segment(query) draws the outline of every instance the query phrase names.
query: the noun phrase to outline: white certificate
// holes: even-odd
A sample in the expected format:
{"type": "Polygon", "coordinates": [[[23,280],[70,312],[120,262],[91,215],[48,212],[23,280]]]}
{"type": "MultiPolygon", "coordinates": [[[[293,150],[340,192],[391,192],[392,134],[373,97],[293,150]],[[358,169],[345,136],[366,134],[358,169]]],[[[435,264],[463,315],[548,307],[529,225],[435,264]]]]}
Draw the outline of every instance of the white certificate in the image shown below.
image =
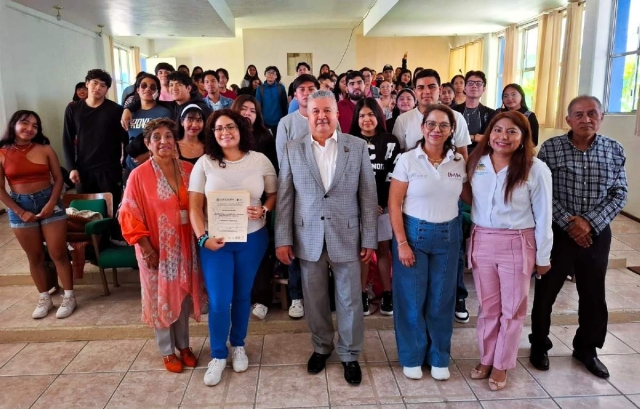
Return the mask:
{"type": "Polygon", "coordinates": [[[224,237],[226,242],[247,242],[248,218],[247,208],[250,204],[250,193],[247,191],[211,191],[206,193],[208,216],[208,230],[210,237],[224,237]]]}

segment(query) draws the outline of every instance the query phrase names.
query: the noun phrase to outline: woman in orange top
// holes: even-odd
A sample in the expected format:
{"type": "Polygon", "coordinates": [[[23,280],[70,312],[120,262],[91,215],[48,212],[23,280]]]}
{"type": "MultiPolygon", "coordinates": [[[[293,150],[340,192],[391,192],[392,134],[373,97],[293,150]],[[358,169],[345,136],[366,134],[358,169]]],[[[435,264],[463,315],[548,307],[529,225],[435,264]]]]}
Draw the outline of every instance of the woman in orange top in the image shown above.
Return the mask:
{"type": "Polygon", "coordinates": [[[40,294],[38,305],[31,315],[35,319],[44,318],[53,307],[52,301],[47,286],[44,248],[42,243],[46,242],[48,252],[55,265],[65,291],[61,305],[56,314],[57,318],[66,318],[73,312],[76,306],[71,269],[66,246],[66,214],[60,197],[64,181],[57,155],[49,144],[49,140],[43,134],[40,117],[33,111],[20,110],[14,113],[0,142],[0,199],[8,209],[10,225],[17,239],[27,256],[32,278],[40,294]],[[5,176],[10,185],[11,193],[5,190],[5,176]]]}
{"type": "Polygon", "coordinates": [[[199,271],[194,234],[189,222],[188,211],[189,205],[187,192],[190,174],[193,167],[190,163],[178,160],[176,143],[177,123],[165,118],[150,120],[144,129],[143,136],[152,157],[133,170],[129,177],[119,215],[123,236],[128,243],[135,246],[139,266],[142,297],[142,321],[155,329],[155,338],[167,369],[172,372],[182,372],[183,366],[196,367],[196,358],[189,346],[189,314],[199,321],[201,312],[202,276],[199,271]],[[180,351],[181,360],[175,355],[176,348],[180,351]]]}

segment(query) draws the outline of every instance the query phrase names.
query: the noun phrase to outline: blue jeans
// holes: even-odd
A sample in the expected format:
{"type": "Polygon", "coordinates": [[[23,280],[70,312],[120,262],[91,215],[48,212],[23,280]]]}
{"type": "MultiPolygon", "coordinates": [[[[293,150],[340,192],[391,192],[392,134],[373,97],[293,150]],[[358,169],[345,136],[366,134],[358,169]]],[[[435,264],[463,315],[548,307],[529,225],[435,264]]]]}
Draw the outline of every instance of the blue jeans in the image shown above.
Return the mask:
{"type": "Polygon", "coordinates": [[[226,343],[228,335],[231,347],[244,346],[248,327],[251,304],[251,291],[256,273],[267,248],[268,242],[267,228],[263,227],[259,230],[248,235],[246,243],[226,243],[221,249],[214,251],[204,248],[200,248],[200,257],[210,305],[208,320],[212,358],[225,359],[229,355],[226,343]]]}
{"type": "MultiPolygon", "coordinates": [[[[10,196],[14,201],[18,205],[24,210],[32,213],[35,215],[39,214],[51,198],[53,190],[53,185],[40,191],[29,194],[19,194],[11,192],[10,196]]],[[[64,206],[61,199],[59,197],[52,213],[48,218],[38,220],[34,222],[24,222],[18,214],[8,208],[8,215],[11,229],[36,227],[61,220],[63,220],[67,218],[64,206]]]]}
{"type": "Polygon", "coordinates": [[[415,367],[425,364],[436,367],[448,367],[449,363],[456,293],[456,272],[460,247],[461,233],[459,217],[443,223],[430,223],[404,214],[404,226],[408,243],[416,256],[414,266],[406,267],[399,261],[397,239],[393,237],[392,250],[393,262],[394,324],[400,364],[405,367],[415,367]]]}
{"type": "Polygon", "coordinates": [[[291,300],[299,299],[303,299],[302,283],[300,262],[298,258],[295,258],[291,263],[288,268],[289,275],[288,282],[288,293],[291,300]]]}

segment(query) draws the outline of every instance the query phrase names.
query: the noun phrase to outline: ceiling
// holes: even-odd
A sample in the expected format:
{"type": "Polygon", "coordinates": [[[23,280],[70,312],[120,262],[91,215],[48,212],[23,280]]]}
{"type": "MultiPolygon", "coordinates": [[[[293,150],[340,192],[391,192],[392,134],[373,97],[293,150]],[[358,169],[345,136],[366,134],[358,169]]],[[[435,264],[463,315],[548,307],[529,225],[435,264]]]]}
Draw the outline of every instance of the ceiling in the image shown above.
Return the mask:
{"type": "Polygon", "coordinates": [[[189,37],[231,37],[235,35],[235,29],[352,28],[360,23],[369,10],[373,8],[365,35],[382,37],[403,36],[447,36],[485,33],[498,31],[508,25],[534,17],[544,10],[564,5],[568,0],[449,0],[445,2],[440,0],[159,0],[16,0],[16,2],[55,17],[54,5],[62,6],[61,15],[64,20],[95,32],[99,23],[105,25],[104,32],[116,36],[140,36],[148,38],[189,37]]]}

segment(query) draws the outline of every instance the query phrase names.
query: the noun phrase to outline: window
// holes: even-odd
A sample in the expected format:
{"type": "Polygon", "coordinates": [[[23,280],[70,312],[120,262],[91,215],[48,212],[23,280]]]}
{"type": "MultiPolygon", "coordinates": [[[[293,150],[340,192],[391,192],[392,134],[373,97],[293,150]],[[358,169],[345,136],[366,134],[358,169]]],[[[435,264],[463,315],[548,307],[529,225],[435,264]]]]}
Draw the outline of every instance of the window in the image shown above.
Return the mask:
{"type": "Polygon", "coordinates": [[[637,109],[639,96],[640,78],[639,62],[640,56],[640,0],[617,0],[613,14],[613,20],[612,25],[613,35],[610,47],[608,75],[607,112],[628,113],[637,109]]]}
{"type": "Polygon", "coordinates": [[[113,62],[115,71],[113,79],[115,84],[117,101],[119,101],[124,89],[131,84],[134,77],[131,72],[130,57],[130,52],[127,48],[115,47],[113,49],[113,62]]]}
{"type": "Polygon", "coordinates": [[[520,61],[521,78],[520,83],[525,93],[527,106],[532,107],[533,106],[533,98],[535,94],[535,75],[537,54],[538,42],[538,25],[532,25],[523,29],[522,36],[522,57],[520,61]]]}
{"type": "Polygon", "coordinates": [[[498,59],[497,68],[496,91],[496,102],[495,107],[502,107],[502,98],[503,86],[507,84],[503,84],[504,62],[504,57],[506,40],[504,35],[499,37],[498,38],[498,59]]]}
{"type": "Polygon", "coordinates": [[[311,68],[310,73],[313,73],[313,63],[312,65],[313,57],[313,53],[287,53],[287,75],[296,77],[297,75],[296,67],[298,63],[303,62],[307,63],[311,68]]]}

